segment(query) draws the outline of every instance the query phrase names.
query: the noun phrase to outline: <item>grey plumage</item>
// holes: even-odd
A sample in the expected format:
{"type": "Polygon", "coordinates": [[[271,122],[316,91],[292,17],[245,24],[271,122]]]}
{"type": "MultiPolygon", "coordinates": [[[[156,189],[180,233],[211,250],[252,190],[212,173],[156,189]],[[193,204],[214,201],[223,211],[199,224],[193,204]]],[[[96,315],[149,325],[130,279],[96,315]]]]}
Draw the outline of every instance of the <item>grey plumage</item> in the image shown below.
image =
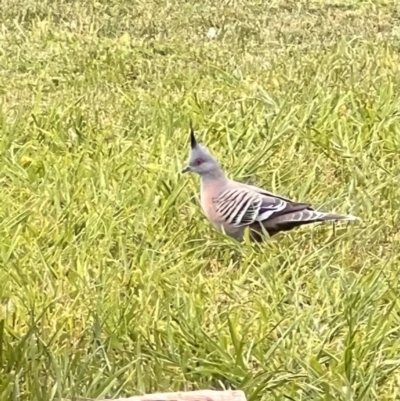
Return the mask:
{"type": "Polygon", "coordinates": [[[242,241],[246,227],[250,227],[250,235],[253,240],[262,241],[264,230],[271,236],[283,231],[287,231],[299,226],[312,223],[325,221],[356,220],[356,216],[327,213],[314,210],[310,204],[296,202],[257,187],[233,181],[228,179],[216,159],[210,154],[206,148],[199,145],[191,128],[190,138],[191,148],[189,162],[182,172],[195,172],[201,176],[201,206],[207,217],[216,228],[239,241],[242,241]]]}

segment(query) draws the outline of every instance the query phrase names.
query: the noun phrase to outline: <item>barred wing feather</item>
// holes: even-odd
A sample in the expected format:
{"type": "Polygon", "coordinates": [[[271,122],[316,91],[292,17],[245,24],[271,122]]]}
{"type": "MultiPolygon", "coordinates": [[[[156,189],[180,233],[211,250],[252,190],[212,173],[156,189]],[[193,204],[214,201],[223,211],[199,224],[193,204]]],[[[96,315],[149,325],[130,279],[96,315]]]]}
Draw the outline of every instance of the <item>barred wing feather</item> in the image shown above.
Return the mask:
{"type": "Polygon", "coordinates": [[[301,204],[297,207],[283,199],[265,195],[245,188],[233,188],[225,191],[213,200],[216,212],[224,222],[232,225],[236,227],[240,227],[250,225],[257,221],[261,222],[273,217],[280,215],[288,211],[303,209],[309,205],[301,204]]]}

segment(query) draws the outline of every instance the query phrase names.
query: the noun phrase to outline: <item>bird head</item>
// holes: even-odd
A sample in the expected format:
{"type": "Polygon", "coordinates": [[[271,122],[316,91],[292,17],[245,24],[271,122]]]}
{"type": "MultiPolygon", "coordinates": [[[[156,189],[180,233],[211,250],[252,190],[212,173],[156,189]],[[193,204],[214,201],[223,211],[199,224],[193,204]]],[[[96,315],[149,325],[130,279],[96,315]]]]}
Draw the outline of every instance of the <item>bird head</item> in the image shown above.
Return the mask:
{"type": "Polygon", "coordinates": [[[190,141],[191,147],[189,155],[189,160],[188,164],[182,171],[182,173],[191,172],[199,174],[200,176],[213,175],[214,172],[220,171],[220,166],[216,159],[209,153],[208,149],[198,143],[195,136],[192,126],[190,129],[190,141]]]}

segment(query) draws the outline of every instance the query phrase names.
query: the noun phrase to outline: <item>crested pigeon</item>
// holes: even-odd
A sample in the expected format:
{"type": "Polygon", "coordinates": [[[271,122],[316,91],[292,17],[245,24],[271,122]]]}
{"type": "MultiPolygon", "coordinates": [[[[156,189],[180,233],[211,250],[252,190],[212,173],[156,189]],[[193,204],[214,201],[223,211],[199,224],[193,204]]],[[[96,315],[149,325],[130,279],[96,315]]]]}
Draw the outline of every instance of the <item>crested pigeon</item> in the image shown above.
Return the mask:
{"type": "Polygon", "coordinates": [[[271,236],[283,231],[287,231],[299,226],[322,221],[348,221],[357,220],[357,217],[350,215],[342,215],[317,211],[309,203],[299,203],[257,187],[234,181],[227,178],[219,163],[210,153],[208,149],[198,143],[191,127],[190,134],[191,151],[188,164],[181,173],[192,172],[201,176],[201,206],[206,216],[215,228],[240,242],[244,239],[245,228],[250,228],[250,239],[259,242],[263,240],[265,231],[271,236]]]}

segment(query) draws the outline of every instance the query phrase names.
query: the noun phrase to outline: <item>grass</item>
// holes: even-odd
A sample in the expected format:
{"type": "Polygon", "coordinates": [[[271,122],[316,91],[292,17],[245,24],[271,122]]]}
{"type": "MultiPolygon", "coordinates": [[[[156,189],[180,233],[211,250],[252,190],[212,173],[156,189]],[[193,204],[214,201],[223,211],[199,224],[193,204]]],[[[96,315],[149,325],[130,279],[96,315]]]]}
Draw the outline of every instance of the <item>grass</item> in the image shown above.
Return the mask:
{"type": "Polygon", "coordinates": [[[400,328],[399,183],[400,166],[399,79],[399,10],[394,1],[282,1],[171,2],[7,0],[2,2],[0,42],[1,137],[0,278],[0,399],[37,401],[91,399],[176,390],[236,388],[245,390],[248,400],[367,401],[400,399],[400,328]],[[178,175],[188,156],[188,126],[192,119],[199,135],[234,178],[261,186],[300,201],[309,201],[322,210],[359,215],[361,224],[309,226],[275,237],[265,245],[240,245],[213,230],[199,211],[197,178],[178,175]],[[206,35],[210,26],[218,28],[218,36],[210,41],[206,35]]]}

